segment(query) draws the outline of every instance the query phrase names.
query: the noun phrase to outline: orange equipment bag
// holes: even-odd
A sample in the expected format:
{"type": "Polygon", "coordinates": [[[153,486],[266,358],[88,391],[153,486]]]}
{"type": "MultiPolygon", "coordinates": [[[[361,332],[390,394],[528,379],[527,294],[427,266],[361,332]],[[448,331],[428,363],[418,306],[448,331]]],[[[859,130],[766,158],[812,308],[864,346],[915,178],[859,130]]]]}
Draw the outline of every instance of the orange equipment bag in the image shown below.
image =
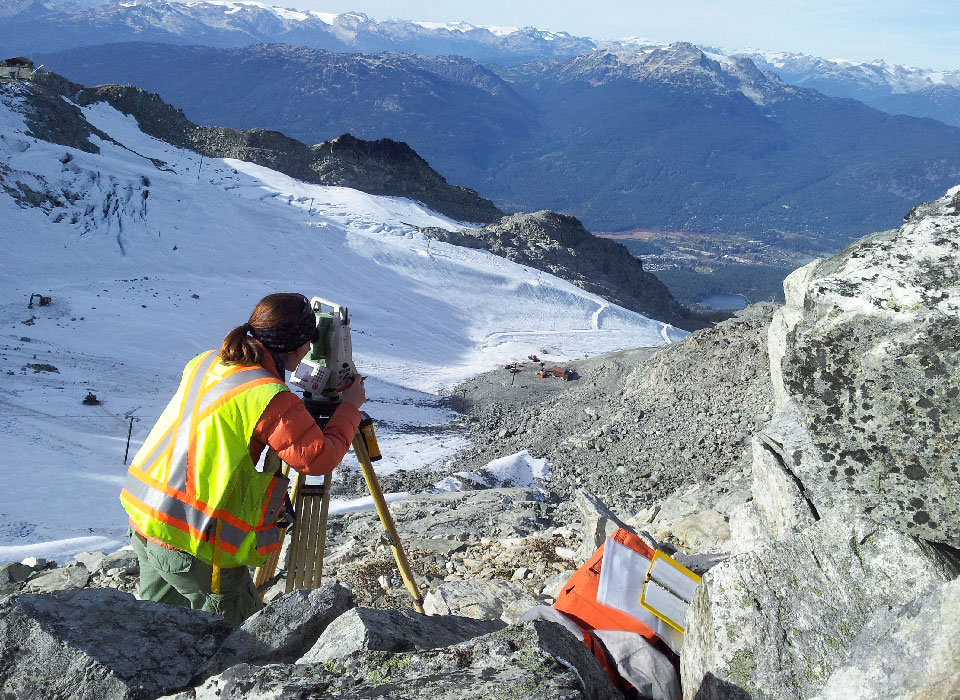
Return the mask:
{"type": "MultiPolygon", "coordinates": [[[[612,607],[597,602],[597,596],[604,548],[602,544],[596,551],[571,577],[560,592],[553,607],[571,618],[582,629],[584,643],[597,659],[618,690],[628,694],[634,687],[620,676],[613,661],[602,644],[593,634],[593,630],[615,629],[638,633],[656,646],[661,646],[655,631],[639,620],[612,607]]],[[[638,536],[621,527],[609,537],[649,559],[653,558],[655,551],[638,536]]]]}
{"type": "MultiPolygon", "coordinates": [[[[656,633],[647,625],[633,617],[616,609],[598,602],[597,599],[604,545],[601,545],[585,564],[576,571],[561,591],[553,607],[571,617],[582,628],[587,630],[598,629],[612,629],[623,630],[637,633],[652,641],[657,639],[656,633]]],[[[653,558],[655,551],[638,536],[622,528],[609,536],[614,540],[649,559],[653,558]]]]}

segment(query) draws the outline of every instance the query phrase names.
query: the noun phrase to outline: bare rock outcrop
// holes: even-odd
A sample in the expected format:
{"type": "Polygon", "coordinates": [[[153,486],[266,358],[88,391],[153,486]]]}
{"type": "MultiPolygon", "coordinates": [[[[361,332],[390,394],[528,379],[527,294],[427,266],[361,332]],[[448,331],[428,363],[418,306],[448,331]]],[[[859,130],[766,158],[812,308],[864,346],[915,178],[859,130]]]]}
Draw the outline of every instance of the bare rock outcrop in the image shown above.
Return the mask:
{"type": "Polygon", "coordinates": [[[685,699],[724,700],[732,685],[756,700],[804,699],[819,691],[825,681],[848,657],[852,643],[874,611],[882,607],[904,605],[960,574],[958,564],[938,549],[866,518],[850,522],[840,517],[828,517],[793,536],[718,564],[705,576],[687,616],[687,632],[681,657],[682,682],[685,699]]]}
{"type": "Polygon", "coordinates": [[[796,428],[809,434],[809,449],[791,450],[781,458],[803,486],[804,494],[817,508],[841,510],[888,522],[913,535],[953,546],[960,540],[960,186],[937,201],[912,210],[898,231],[883,232],[861,239],[833,258],[816,262],[794,272],[785,283],[786,305],[772,322],[770,336],[771,373],[779,403],[793,400],[799,413],[796,428]]]}
{"type": "Polygon", "coordinates": [[[575,217],[544,210],[538,212],[512,214],[480,229],[465,229],[455,232],[434,228],[425,229],[425,233],[439,240],[467,247],[484,249],[518,263],[555,275],[621,306],[687,330],[696,330],[710,325],[706,319],[678,303],[655,275],[644,270],[641,261],[632,255],[618,242],[592,235],[575,217]]]}
{"type": "Polygon", "coordinates": [[[5,697],[74,700],[89,700],[129,698],[151,698],[186,688],[202,665],[214,654],[232,628],[220,617],[213,614],[136,600],[132,595],[109,589],[65,590],[44,595],[23,594],[0,600],[0,689],[5,697]]]}
{"type": "Polygon", "coordinates": [[[815,700],[829,700],[833,698],[845,698],[849,700],[865,700],[878,697],[921,700],[951,700],[960,690],[960,579],[956,579],[901,607],[877,611],[854,642],[848,661],[833,673],[815,700]]]}
{"type": "Polygon", "coordinates": [[[517,625],[452,646],[438,649],[396,654],[378,651],[361,651],[327,662],[256,667],[240,664],[208,680],[201,686],[175,696],[173,700],[208,700],[244,696],[278,700],[293,697],[381,698],[395,700],[431,698],[435,700],[509,696],[537,700],[607,700],[621,696],[582,642],[558,624],[539,620],[517,625]]]}
{"type": "Polygon", "coordinates": [[[332,621],[354,607],[354,595],[347,589],[335,581],[313,590],[298,590],[281,597],[234,629],[200,672],[205,676],[212,675],[239,663],[259,664],[278,663],[292,663],[316,642],[332,621]]]}
{"type": "Polygon", "coordinates": [[[506,624],[495,620],[480,620],[467,617],[444,615],[422,615],[410,610],[388,610],[369,608],[355,608],[336,618],[324,631],[316,643],[296,662],[301,663],[321,663],[344,657],[361,650],[390,652],[397,653],[448,647],[502,629],[506,624]]]}
{"type": "Polygon", "coordinates": [[[313,591],[296,591],[272,603],[235,629],[213,613],[136,600],[132,595],[111,589],[65,590],[41,595],[25,594],[0,598],[0,692],[4,697],[75,700],[151,699],[172,694],[178,698],[250,697],[277,698],[329,696],[343,698],[499,697],[504,687],[530,698],[608,699],[621,696],[581,640],[556,623],[541,620],[506,627],[503,622],[454,616],[426,616],[407,610],[353,609],[353,596],[335,581],[313,591]]]}
{"type": "Polygon", "coordinates": [[[771,372],[778,408],[771,421],[753,437],[752,500],[737,507],[730,520],[734,556],[707,572],[690,609],[681,661],[685,699],[844,697],[852,678],[878,691],[849,697],[914,697],[912,688],[933,688],[960,674],[960,657],[948,641],[955,580],[960,573],[960,551],[954,549],[960,533],[960,447],[960,374],[960,186],[937,201],[914,209],[899,230],[870,235],[831,259],[814,262],[790,275],[785,284],[787,304],[775,315],[768,334],[771,372]],[[937,665],[921,661],[910,644],[939,656],[937,665]],[[909,658],[917,658],[918,680],[910,678],[909,658]],[[915,619],[929,620],[932,629],[920,630],[915,619]]]}

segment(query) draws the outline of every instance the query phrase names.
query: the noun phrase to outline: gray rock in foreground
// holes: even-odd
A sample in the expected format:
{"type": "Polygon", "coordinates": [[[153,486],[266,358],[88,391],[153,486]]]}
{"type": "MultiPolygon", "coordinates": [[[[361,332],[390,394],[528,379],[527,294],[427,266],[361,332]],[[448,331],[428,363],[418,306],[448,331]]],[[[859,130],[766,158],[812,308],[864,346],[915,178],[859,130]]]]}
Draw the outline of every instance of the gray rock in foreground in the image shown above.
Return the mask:
{"type": "Polygon", "coordinates": [[[343,657],[360,650],[399,652],[433,649],[454,645],[502,629],[506,624],[493,620],[483,620],[451,615],[425,615],[407,610],[387,610],[368,608],[355,608],[340,616],[329,625],[312,648],[297,663],[320,663],[343,657]]]}
{"type": "Polygon", "coordinates": [[[537,604],[537,600],[524,592],[520,585],[505,581],[476,579],[478,580],[446,582],[429,591],[424,600],[424,609],[428,615],[459,615],[481,619],[500,619],[508,623],[513,623],[519,620],[523,613],[537,604]]]}
{"type": "Polygon", "coordinates": [[[85,587],[89,581],[90,574],[85,567],[79,566],[56,568],[42,575],[30,579],[25,588],[28,593],[44,593],[72,589],[79,589],[85,587]]]}
{"type": "Polygon", "coordinates": [[[136,600],[133,596],[110,589],[73,590],[45,595],[23,594],[0,601],[0,687],[4,697],[19,698],[86,700],[128,698],[151,698],[188,687],[196,672],[216,650],[231,628],[221,617],[209,613],[136,600]]]}
{"type": "Polygon", "coordinates": [[[14,562],[0,566],[0,589],[11,587],[26,580],[33,573],[34,569],[19,562],[14,562]]]}
{"type": "Polygon", "coordinates": [[[279,598],[247,620],[233,631],[202,671],[202,675],[212,675],[238,663],[266,664],[271,663],[292,663],[312,646],[331,622],[354,606],[353,593],[335,581],[313,590],[297,590],[279,598]]]}
{"type": "Polygon", "coordinates": [[[595,495],[584,489],[579,489],[576,495],[576,504],[582,515],[582,544],[577,553],[577,563],[585,562],[605,541],[606,537],[610,536],[619,528],[633,530],[626,524],[595,495]]]}
{"type": "Polygon", "coordinates": [[[736,689],[758,699],[807,698],[819,691],[831,673],[846,661],[851,645],[874,611],[885,606],[900,606],[958,575],[956,562],[931,545],[865,519],[851,521],[834,516],[820,521],[796,535],[748,554],[733,557],[711,569],[704,577],[685,620],[687,632],[681,656],[681,674],[684,696],[689,700],[724,700],[736,689]]]}
{"type": "Polygon", "coordinates": [[[735,554],[746,552],[787,537],[816,522],[820,513],[808,497],[795,473],[799,462],[815,454],[811,437],[807,431],[799,427],[799,410],[792,400],[782,406],[764,430],[754,436],[752,442],[752,500],[738,508],[731,518],[732,541],[731,552],[735,554]]]}
{"type": "Polygon", "coordinates": [[[451,647],[427,651],[399,654],[372,651],[355,653],[345,658],[320,664],[275,665],[259,667],[240,664],[205,682],[202,686],[175,696],[175,700],[221,700],[225,698],[253,697],[265,700],[316,697],[333,697],[341,699],[380,698],[395,700],[461,700],[465,698],[491,698],[514,697],[526,700],[609,700],[621,697],[583,643],[554,622],[535,621],[521,624],[451,647]]]}
{"type": "Polygon", "coordinates": [[[874,616],[854,643],[850,658],[844,666],[833,673],[816,700],[843,698],[849,700],[866,700],[870,698],[929,700],[951,700],[960,696],[960,579],[956,579],[898,609],[881,611],[874,616]]]}

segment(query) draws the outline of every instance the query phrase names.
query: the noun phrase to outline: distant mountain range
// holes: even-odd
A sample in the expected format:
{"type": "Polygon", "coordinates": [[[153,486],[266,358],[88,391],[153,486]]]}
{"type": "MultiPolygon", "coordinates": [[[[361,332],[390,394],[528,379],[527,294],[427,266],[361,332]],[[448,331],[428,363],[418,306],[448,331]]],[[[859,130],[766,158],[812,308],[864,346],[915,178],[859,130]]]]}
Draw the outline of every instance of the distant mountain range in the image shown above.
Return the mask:
{"type": "Polygon", "coordinates": [[[773,72],[790,84],[815,89],[827,95],[853,98],[887,112],[933,118],[951,125],[960,126],[960,71],[936,71],[889,64],[884,61],[858,62],[821,58],[802,54],[744,51],[733,55],[749,58],[762,70],[773,72]]]}
{"type": "Polygon", "coordinates": [[[47,52],[118,41],[144,41],[229,47],[263,43],[285,43],[342,52],[397,52],[432,55],[451,54],[512,64],[542,57],[569,57],[594,50],[599,45],[591,39],[533,28],[489,27],[460,23],[446,24],[400,20],[376,21],[357,11],[338,14],[286,9],[247,0],[213,0],[185,3],[162,0],[126,0],[95,6],[38,0],[0,0],[0,48],[9,54],[47,52]]]}
{"type": "MultiPolygon", "coordinates": [[[[249,0],[202,0],[186,3],[163,0],[124,0],[120,2],[37,0],[0,0],[0,52],[8,55],[45,53],[105,43],[139,41],[233,47],[264,43],[285,43],[340,52],[395,52],[428,55],[457,55],[507,67],[542,58],[566,59],[600,50],[642,49],[665,46],[641,37],[604,41],[531,27],[478,26],[463,22],[443,23],[394,19],[378,21],[356,11],[339,14],[287,9],[249,0]]],[[[875,61],[867,63],[820,58],[803,54],[749,50],[729,53],[750,58],[762,70],[773,72],[789,84],[816,89],[829,96],[852,97],[884,111],[933,118],[960,127],[960,71],[932,71],[875,61]]]]}
{"type": "Polygon", "coordinates": [[[345,54],[294,46],[262,45],[227,49],[151,44],[117,44],[38,56],[49,68],[84,84],[129,83],[160,94],[197,123],[275,129],[310,144],[348,133],[367,139],[386,137],[408,143],[450,181],[469,186],[507,210],[549,209],[577,216],[594,232],[639,229],[744,233],[810,253],[832,250],[869,231],[895,227],[914,202],[928,200],[960,181],[960,130],[934,121],[885,114],[860,103],[790,86],[745,58],[706,53],[689,43],[667,47],[593,52],[565,60],[547,59],[492,69],[468,58],[394,54],[345,54]]]}

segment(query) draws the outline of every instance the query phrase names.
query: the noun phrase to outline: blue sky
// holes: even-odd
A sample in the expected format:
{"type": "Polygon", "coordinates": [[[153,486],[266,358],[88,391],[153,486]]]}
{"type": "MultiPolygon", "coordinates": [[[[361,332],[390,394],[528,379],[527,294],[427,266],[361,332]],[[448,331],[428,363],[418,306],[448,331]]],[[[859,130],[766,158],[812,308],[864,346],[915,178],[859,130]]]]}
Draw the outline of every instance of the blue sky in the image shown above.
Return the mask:
{"type": "Polygon", "coordinates": [[[533,26],[603,39],[642,36],[665,42],[684,40],[729,49],[752,48],[794,51],[827,57],[860,60],[883,58],[890,62],[930,68],[960,70],[960,12],[956,0],[915,0],[908,2],[887,0],[826,2],[822,0],[659,0],[596,0],[573,2],[564,0],[340,0],[264,0],[274,4],[328,12],[361,11],[376,19],[397,18],[437,21],[465,20],[474,24],[533,26]]]}

